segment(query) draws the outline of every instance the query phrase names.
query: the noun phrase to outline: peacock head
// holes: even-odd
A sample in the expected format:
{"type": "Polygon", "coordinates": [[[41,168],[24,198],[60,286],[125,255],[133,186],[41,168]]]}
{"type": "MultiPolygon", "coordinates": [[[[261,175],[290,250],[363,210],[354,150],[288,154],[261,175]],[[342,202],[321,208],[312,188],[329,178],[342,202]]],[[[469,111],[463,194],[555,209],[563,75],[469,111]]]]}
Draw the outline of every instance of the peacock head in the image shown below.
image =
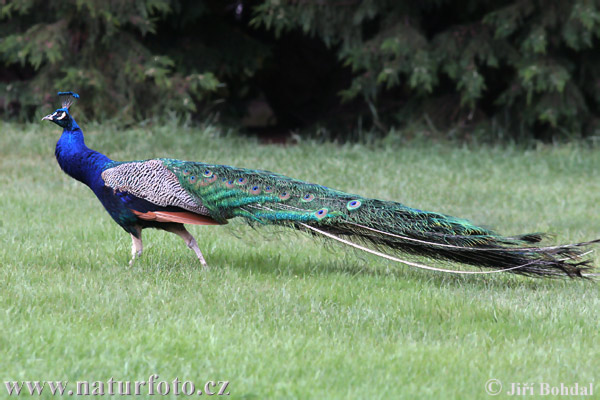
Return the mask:
{"type": "Polygon", "coordinates": [[[72,92],[58,92],[58,96],[62,101],[62,108],[57,109],[54,113],[48,115],[42,118],[42,120],[48,120],[53,122],[65,129],[71,129],[76,123],[70,115],[68,109],[80,96],[76,93],[72,92]]]}

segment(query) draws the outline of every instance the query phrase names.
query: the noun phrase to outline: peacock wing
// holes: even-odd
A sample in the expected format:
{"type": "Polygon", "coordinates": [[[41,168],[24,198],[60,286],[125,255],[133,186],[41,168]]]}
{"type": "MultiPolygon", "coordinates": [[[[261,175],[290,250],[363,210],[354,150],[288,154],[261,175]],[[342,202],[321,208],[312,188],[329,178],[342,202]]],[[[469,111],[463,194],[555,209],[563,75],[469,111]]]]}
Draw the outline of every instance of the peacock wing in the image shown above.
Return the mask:
{"type": "Polygon", "coordinates": [[[158,159],[117,163],[110,165],[102,172],[101,176],[106,187],[110,188],[132,212],[142,220],[161,222],[173,222],[193,224],[221,224],[226,222],[214,220],[209,211],[198,199],[191,196],[181,184],[177,176],[167,168],[162,160],[158,159]]]}

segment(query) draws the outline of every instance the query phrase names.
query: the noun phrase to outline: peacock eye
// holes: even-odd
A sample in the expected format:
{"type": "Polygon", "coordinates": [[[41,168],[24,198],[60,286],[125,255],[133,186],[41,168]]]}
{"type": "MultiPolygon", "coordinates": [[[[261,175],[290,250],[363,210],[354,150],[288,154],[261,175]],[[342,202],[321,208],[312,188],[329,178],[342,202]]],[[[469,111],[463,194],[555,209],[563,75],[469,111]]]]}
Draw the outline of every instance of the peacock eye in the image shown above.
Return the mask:
{"type": "Polygon", "coordinates": [[[304,202],[309,202],[313,200],[314,200],[315,196],[312,194],[307,194],[303,196],[301,200],[304,202]]]}
{"type": "Polygon", "coordinates": [[[323,208],[315,212],[315,214],[314,214],[319,220],[322,219],[327,216],[328,212],[328,210],[327,208],[323,208]]]}
{"type": "Polygon", "coordinates": [[[346,206],[348,210],[352,211],[358,209],[361,205],[362,204],[361,201],[357,200],[352,200],[348,202],[346,206]]]}

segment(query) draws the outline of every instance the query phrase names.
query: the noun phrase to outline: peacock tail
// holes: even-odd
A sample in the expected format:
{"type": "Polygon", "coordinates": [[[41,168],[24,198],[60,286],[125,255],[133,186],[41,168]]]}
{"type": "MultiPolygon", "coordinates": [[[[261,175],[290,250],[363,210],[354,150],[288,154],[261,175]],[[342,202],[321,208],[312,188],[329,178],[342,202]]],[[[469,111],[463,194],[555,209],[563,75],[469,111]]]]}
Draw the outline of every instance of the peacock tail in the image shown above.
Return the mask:
{"type": "MultiPolygon", "coordinates": [[[[506,237],[465,220],[438,213],[411,208],[396,202],[368,198],[291,178],[272,172],[169,159],[155,159],[142,161],[108,163],[101,174],[105,184],[119,194],[132,195],[164,208],[164,213],[169,212],[169,220],[184,223],[225,224],[229,219],[240,217],[254,225],[281,225],[327,237],[366,251],[410,265],[436,269],[396,258],[397,254],[406,253],[469,264],[475,266],[527,275],[556,277],[560,276],[581,277],[583,272],[591,267],[588,260],[582,260],[582,247],[594,242],[546,247],[535,245],[544,238],[540,233],[506,237]],[[193,222],[193,216],[203,216],[200,222],[193,222]],[[173,210],[183,211],[174,217],[173,210]]],[[[162,210],[147,212],[138,210],[136,214],[139,218],[160,221],[162,210]]]]}

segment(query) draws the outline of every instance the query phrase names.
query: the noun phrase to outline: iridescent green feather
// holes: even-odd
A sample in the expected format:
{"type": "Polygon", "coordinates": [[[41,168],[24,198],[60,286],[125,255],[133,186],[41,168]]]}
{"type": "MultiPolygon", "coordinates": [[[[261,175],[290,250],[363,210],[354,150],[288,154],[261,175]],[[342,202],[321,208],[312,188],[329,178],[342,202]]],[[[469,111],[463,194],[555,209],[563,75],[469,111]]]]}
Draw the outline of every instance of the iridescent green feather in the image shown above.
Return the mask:
{"type": "Polygon", "coordinates": [[[182,186],[211,212],[211,217],[221,220],[241,216],[253,219],[258,222],[268,223],[279,222],[310,221],[326,224],[332,220],[337,224],[344,221],[364,224],[376,228],[387,226],[398,232],[410,231],[428,233],[436,232],[441,235],[449,235],[448,240],[463,236],[471,243],[478,240],[485,243],[485,237],[495,234],[487,230],[478,227],[465,220],[455,218],[436,213],[426,212],[407,207],[399,203],[370,199],[294,179],[267,171],[251,170],[219,165],[163,159],[163,163],[178,177],[182,186]],[[322,216],[316,215],[317,211],[327,209],[326,215],[322,216]],[[358,207],[350,207],[348,203],[357,202],[358,207]]]}
{"type": "Polygon", "coordinates": [[[250,223],[287,225],[304,230],[308,226],[313,226],[339,237],[348,237],[390,252],[399,251],[462,262],[485,267],[509,268],[522,264],[524,268],[516,269],[516,273],[539,275],[579,275],[584,266],[570,260],[579,254],[573,246],[545,248],[530,246],[541,239],[541,235],[535,234],[516,237],[503,237],[490,230],[479,227],[465,220],[433,212],[423,211],[408,207],[396,202],[371,199],[290,178],[285,176],[269,172],[202,163],[163,159],[163,163],[178,177],[180,183],[190,195],[210,211],[210,215],[219,222],[236,217],[244,217],[250,223]]]}
{"type": "Polygon", "coordinates": [[[259,223],[268,223],[319,222],[324,223],[327,219],[344,218],[349,213],[341,199],[347,194],[318,185],[311,184],[270,172],[252,170],[194,162],[185,162],[177,160],[163,159],[163,164],[177,176],[181,184],[187,191],[210,211],[212,217],[219,221],[240,216],[259,223]],[[323,216],[318,214],[323,209],[337,204],[344,206],[325,211],[323,216]],[[309,201],[302,200],[305,195],[311,195],[315,198],[309,201]],[[268,206],[274,207],[271,211],[268,206]]]}

